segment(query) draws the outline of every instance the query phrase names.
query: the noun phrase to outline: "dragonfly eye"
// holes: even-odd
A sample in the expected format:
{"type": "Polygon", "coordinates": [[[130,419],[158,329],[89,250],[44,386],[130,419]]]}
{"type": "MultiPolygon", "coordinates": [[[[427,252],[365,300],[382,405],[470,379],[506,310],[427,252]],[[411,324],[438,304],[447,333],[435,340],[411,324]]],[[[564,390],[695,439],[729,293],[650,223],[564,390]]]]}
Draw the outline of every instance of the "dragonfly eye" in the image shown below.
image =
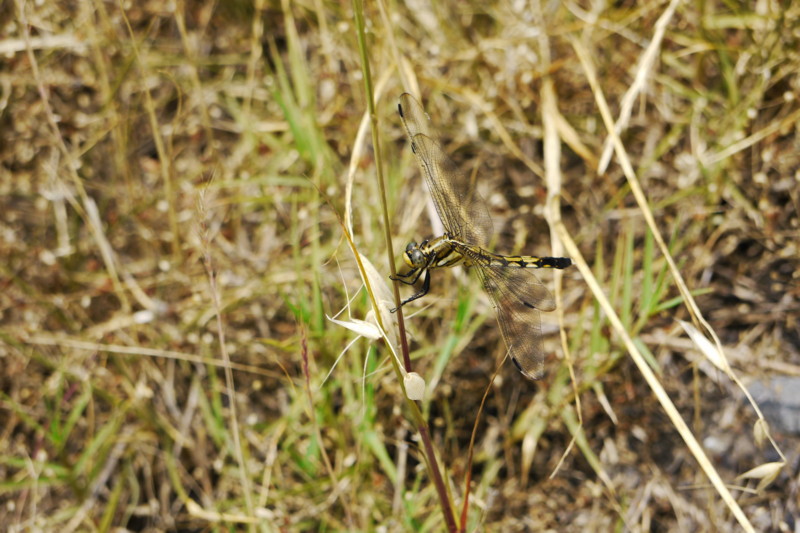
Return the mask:
{"type": "Polygon", "coordinates": [[[417,246],[411,249],[407,249],[405,256],[407,262],[411,267],[415,268],[419,268],[424,266],[426,262],[424,254],[422,252],[417,246]]]}
{"type": "Polygon", "coordinates": [[[418,247],[417,243],[416,241],[412,241],[408,243],[405,250],[407,253],[418,247]]]}

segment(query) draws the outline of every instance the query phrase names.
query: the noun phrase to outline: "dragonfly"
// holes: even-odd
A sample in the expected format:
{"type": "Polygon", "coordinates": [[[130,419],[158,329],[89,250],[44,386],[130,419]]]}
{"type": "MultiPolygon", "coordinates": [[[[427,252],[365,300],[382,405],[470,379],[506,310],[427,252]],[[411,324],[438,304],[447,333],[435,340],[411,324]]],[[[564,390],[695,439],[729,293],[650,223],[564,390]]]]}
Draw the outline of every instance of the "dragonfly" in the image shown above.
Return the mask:
{"type": "Polygon", "coordinates": [[[500,255],[486,250],[492,233],[492,223],[486,203],[476,189],[475,181],[467,178],[442,148],[430,119],[419,102],[407,92],[400,96],[398,110],[435,207],[445,231],[442,235],[419,243],[412,241],[406,246],[403,258],[410,271],[392,278],[408,285],[413,285],[424,275],[421,290],[401,302],[393,312],[408,303],[426,295],[430,291],[431,269],[462,265],[476,272],[495,309],[501,332],[513,362],[523,375],[534,380],[542,378],[544,363],[541,329],[540,311],[553,311],[556,307],[553,296],[531,270],[545,268],[565,269],[573,264],[571,258],[500,255]]]}

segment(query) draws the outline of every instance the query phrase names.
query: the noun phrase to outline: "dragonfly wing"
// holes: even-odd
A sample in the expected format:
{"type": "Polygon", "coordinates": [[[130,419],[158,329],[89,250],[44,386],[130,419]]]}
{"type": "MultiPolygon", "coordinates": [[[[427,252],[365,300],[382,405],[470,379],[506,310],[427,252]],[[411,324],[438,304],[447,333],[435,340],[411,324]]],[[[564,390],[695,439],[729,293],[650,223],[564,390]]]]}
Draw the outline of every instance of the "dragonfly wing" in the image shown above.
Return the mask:
{"type": "Polygon", "coordinates": [[[400,114],[408,135],[411,138],[418,134],[422,134],[432,138],[438,137],[429,117],[421,105],[413,96],[408,93],[403,93],[399,99],[398,110],[400,114]]]}
{"type": "Polygon", "coordinates": [[[492,225],[490,215],[483,199],[476,189],[476,184],[467,178],[442,148],[439,142],[439,138],[422,106],[410,94],[406,93],[400,97],[399,109],[401,117],[412,145],[412,149],[422,170],[430,193],[440,218],[445,228],[452,236],[480,246],[485,246],[492,233],[492,225]]]}
{"type": "Polygon", "coordinates": [[[495,307],[502,334],[507,345],[511,356],[516,365],[525,376],[534,380],[542,377],[544,357],[541,332],[540,311],[551,311],[555,309],[555,304],[551,294],[530,270],[478,265],[476,269],[481,280],[495,307]]]}

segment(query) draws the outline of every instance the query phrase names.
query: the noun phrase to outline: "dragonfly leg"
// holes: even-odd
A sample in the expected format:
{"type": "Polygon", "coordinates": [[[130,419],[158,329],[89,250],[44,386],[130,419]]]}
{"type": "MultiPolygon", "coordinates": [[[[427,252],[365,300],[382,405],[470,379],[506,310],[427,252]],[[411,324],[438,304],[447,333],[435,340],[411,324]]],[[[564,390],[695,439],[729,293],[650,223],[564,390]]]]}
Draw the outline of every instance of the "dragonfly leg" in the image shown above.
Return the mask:
{"type": "Polygon", "coordinates": [[[395,276],[390,275],[390,279],[394,280],[399,281],[407,285],[412,285],[416,283],[424,269],[415,268],[404,274],[399,274],[399,273],[395,276]]]}
{"type": "MultiPolygon", "coordinates": [[[[401,302],[399,306],[389,311],[396,312],[399,308],[412,301],[422,297],[426,295],[429,291],[430,287],[430,272],[428,269],[424,269],[426,275],[421,290],[417,293],[406,299],[401,302]]],[[[421,273],[423,269],[419,269],[416,278],[418,278],[421,273]]]]}

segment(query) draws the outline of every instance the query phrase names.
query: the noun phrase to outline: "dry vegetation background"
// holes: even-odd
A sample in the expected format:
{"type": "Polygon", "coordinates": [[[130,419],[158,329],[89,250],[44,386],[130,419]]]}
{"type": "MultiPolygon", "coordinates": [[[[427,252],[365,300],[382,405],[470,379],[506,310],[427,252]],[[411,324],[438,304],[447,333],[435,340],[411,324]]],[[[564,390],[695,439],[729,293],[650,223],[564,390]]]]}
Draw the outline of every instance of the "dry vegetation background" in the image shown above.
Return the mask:
{"type": "MultiPolygon", "coordinates": [[[[384,341],[370,342],[326,319],[351,304],[341,317],[364,319],[371,308],[339,220],[351,199],[354,243],[387,280],[389,271],[371,136],[358,137],[367,101],[352,4],[319,0],[300,2],[37,2],[15,0],[0,6],[0,385],[0,521],[9,531],[206,530],[325,531],[441,531],[446,525],[384,341]]],[[[406,242],[432,232],[423,187],[394,109],[400,92],[416,89],[459,166],[479,178],[495,219],[498,251],[552,254],[544,205],[542,97],[545,80],[552,80],[561,139],[561,214],[567,230],[603,289],[753,527],[761,531],[798,531],[798,433],[774,421],[770,433],[788,461],[768,487],[737,476],[759,465],[781,460],[776,447],[756,439],[757,413],[730,378],[701,355],[675,320],[690,320],[616,160],[597,172],[607,133],[575,47],[585,47],[615,118],[668,3],[388,2],[366,6],[367,52],[376,89],[378,131],[397,265],[406,242]]],[[[414,365],[431,387],[421,407],[455,505],[463,505],[465,476],[471,473],[467,531],[721,531],[741,528],[670,423],[575,268],[558,280],[546,272],[540,278],[560,296],[565,344],[559,343],[557,313],[546,314],[546,377],[533,384],[506,363],[491,386],[489,381],[504,352],[491,307],[473,279],[459,271],[435,273],[432,294],[407,311],[414,365]],[[471,431],[487,386],[486,406],[478,421],[473,464],[467,462],[471,431]]],[[[800,173],[800,3],[761,1],[680,3],[672,15],[621,136],[672,256],[740,378],[747,383],[800,374],[798,213],[800,173]]]]}

